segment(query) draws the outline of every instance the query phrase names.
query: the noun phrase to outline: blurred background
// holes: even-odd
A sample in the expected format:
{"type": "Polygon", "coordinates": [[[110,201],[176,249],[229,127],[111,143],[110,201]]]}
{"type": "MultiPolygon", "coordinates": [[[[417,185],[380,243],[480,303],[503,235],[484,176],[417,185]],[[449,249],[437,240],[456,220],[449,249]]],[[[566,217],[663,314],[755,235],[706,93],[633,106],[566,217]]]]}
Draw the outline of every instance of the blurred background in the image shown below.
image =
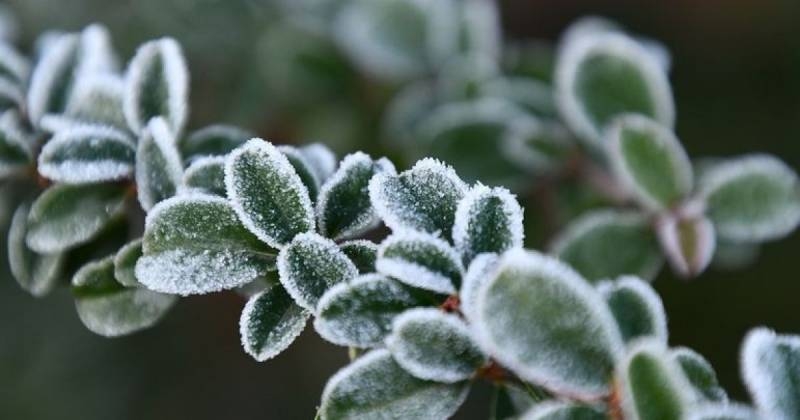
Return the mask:
{"type": "MultiPolygon", "coordinates": [[[[16,285],[3,266],[0,284],[0,418],[29,419],[312,419],[326,378],[347,362],[346,350],[322,342],[310,327],[289,350],[273,360],[259,365],[243,352],[239,343],[238,318],[245,299],[233,293],[183,299],[157,327],[128,337],[108,340],[94,335],[81,326],[66,288],[43,299],[34,299],[16,285]]],[[[219,121],[244,126],[277,143],[323,141],[341,154],[358,149],[398,159],[401,168],[413,163],[415,150],[386,140],[384,111],[402,84],[362,73],[321,31],[309,30],[325,20],[325,11],[335,0],[2,0],[18,18],[19,46],[29,52],[38,34],[49,29],[77,30],[94,21],[108,25],[121,56],[130,57],[139,43],[165,34],[177,38],[184,47],[191,71],[191,129],[219,121]]],[[[530,65],[524,68],[547,82],[551,45],[574,19],[593,14],[610,18],[632,32],[661,41],[672,54],[671,79],[678,112],[677,133],[692,157],[732,156],[757,151],[775,154],[800,171],[800,2],[792,0],[559,1],[505,0],[498,2],[505,42],[531,47],[530,65]]],[[[669,318],[672,345],[690,346],[706,356],[716,368],[720,379],[735,399],[747,399],[739,378],[739,344],[746,330],[764,324],[782,332],[800,333],[800,276],[794,258],[800,257],[800,233],[762,248],[757,262],[735,271],[712,268],[698,279],[684,282],[665,268],[653,284],[663,297],[669,318]]],[[[534,197],[521,194],[526,210],[528,246],[539,248],[548,241],[534,197]]],[[[479,387],[456,419],[486,418],[487,390],[479,387]]]]}

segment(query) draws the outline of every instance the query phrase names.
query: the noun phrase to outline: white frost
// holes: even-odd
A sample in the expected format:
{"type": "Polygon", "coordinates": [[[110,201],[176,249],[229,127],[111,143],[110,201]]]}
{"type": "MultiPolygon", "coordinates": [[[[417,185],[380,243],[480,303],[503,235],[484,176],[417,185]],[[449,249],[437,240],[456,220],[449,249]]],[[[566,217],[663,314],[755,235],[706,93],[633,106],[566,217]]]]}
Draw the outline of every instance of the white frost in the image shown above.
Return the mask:
{"type": "Polygon", "coordinates": [[[605,281],[598,283],[596,287],[600,294],[607,300],[615,293],[627,289],[635,294],[647,307],[648,313],[646,314],[650,319],[648,320],[653,329],[653,336],[666,344],[668,339],[667,318],[663,304],[660,298],[653,288],[646,282],[634,276],[623,276],[614,281],[605,281]]]}
{"type": "Polygon", "coordinates": [[[69,149],[74,147],[89,148],[100,154],[104,147],[121,147],[130,148],[132,158],[135,150],[135,143],[124,133],[112,127],[92,125],[77,125],[58,132],[44,145],[38,159],[38,170],[44,176],[54,181],[70,183],[80,183],[118,180],[130,176],[133,172],[133,161],[122,160],[111,157],[100,159],[89,156],[80,157],[74,156],[65,157],[69,149]]]}
{"type": "Polygon", "coordinates": [[[175,136],[163,118],[157,117],[149,122],[139,141],[135,169],[135,177],[138,188],[138,195],[139,201],[143,208],[148,211],[156,205],[159,200],[150,181],[155,173],[166,175],[168,179],[160,181],[171,183],[177,189],[181,184],[183,176],[183,167],[181,158],[176,146],[175,136]],[[153,145],[156,149],[160,153],[166,163],[166,167],[153,167],[154,161],[145,151],[153,145]]]}
{"type": "Polygon", "coordinates": [[[393,278],[411,286],[446,294],[456,293],[457,282],[463,277],[464,269],[458,254],[447,242],[435,236],[428,234],[411,230],[401,230],[395,232],[384,240],[379,246],[376,264],[377,272],[393,278]],[[424,265],[425,253],[433,252],[436,259],[444,260],[450,270],[457,273],[458,278],[453,278],[452,273],[441,270],[446,267],[432,267],[424,265]],[[388,256],[386,252],[401,253],[403,255],[394,255],[388,256]]]}
{"type": "Polygon", "coordinates": [[[470,249],[474,239],[473,235],[481,235],[484,227],[476,220],[477,212],[483,208],[483,201],[496,198],[501,201],[501,207],[505,220],[504,226],[508,231],[507,245],[506,249],[498,250],[491,250],[491,252],[501,252],[513,247],[522,247],[524,238],[523,210],[514,196],[507,189],[499,187],[492,188],[479,184],[468,191],[459,203],[456,210],[452,236],[456,248],[462,256],[470,257],[489,250],[480,250],[470,249]]]}
{"type": "Polygon", "coordinates": [[[741,353],[741,372],[745,383],[759,412],[764,419],[777,420],[791,420],[796,418],[797,408],[800,403],[797,399],[798,361],[800,357],[800,337],[793,335],[780,335],[766,328],[760,327],[750,331],[745,338],[741,353]]]}

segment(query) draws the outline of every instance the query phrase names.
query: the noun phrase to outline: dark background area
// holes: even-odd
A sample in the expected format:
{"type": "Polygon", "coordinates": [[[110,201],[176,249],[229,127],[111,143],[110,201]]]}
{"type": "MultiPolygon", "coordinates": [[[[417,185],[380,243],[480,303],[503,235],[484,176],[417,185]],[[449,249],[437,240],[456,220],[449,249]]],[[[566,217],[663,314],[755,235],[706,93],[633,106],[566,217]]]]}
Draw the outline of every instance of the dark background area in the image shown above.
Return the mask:
{"type": "MultiPolygon", "coordinates": [[[[159,326],[126,338],[107,339],[93,335],[80,324],[67,289],[38,300],[21,291],[10,277],[0,280],[0,418],[31,419],[312,419],[326,379],[347,361],[346,350],[324,343],[309,326],[303,336],[283,355],[260,365],[243,352],[239,343],[238,317],[245,300],[232,293],[183,299],[159,326]]],[[[731,156],[757,151],[775,154],[800,171],[800,4],[797,0],[560,1],[506,0],[500,2],[506,37],[554,40],[571,21],[587,14],[612,18],[633,31],[662,41],[673,54],[671,78],[678,111],[677,132],[692,157],[731,156]]],[[[95,21],[108,24],[121,55],[128,58],[140,42],[160,35],[173,35],[184,44],[192,76],[192,127],[220,121],[242,124],[283,143],[298,140],[296,133],[286,130],[271,112],[270,97],[261,94],[248,75],[255,59],[254,48],[270,10],[257,1],[203,0],[156,1],[48,0],[13,0],[8,3],[21,19],[22,45],[29,46],[37,33],[52,28],[75,30],[95,21]]],[[[737,271],[712,270],[689,282],[676,278],[666,268],[653,284],[663,297],[668,314],[672,345],[686,345],[706,355],[735,399],[747,399],[738,376],[739,345],[747,329],[763,324],[782,332],[800,333],[800,269],[800,233],[789,238],[764,247],[756,264],[737,271]]],[[[485,418],[486,391],[480,388],[456,418],[485,418]]],[[[333,145],[341,152],[357,147],[379,152],[381,147],[364,134],[333,145]]]]}

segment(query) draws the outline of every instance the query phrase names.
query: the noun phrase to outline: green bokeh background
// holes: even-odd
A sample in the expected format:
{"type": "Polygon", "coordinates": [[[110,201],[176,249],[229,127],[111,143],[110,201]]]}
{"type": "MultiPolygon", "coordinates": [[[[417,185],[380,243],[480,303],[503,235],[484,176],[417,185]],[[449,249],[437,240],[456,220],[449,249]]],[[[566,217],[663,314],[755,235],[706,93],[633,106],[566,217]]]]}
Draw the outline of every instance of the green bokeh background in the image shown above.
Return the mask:
{"type": "MultiPolygon", "coordinates": [[[[347,361],[346,350],[323,343],[310,327],[290,350],[270,362],[258,364],[240,349],[237,319],[245,300],[231,293],[185,299],[156,328],[128,337],[108,340],[91,334],[80,324],[66,289],[38,301],[20,290],[11,278],[0,278],[0,419],[311,419],[326,379],[347,361]]],[[[671,77],[678,110],[677,132],[692,157],[731,156],[758,150],[776,155],[800,171],[800,2],[790,0],[562,1],[505,0],[500,3],[507,38],[556,40],[560,32],[577,17],[595,14],[612,18],[634,31],[662,41],[673,54],[671,77]]],[[[341,153],[357,148],[380,154],[374,123],[348,121],[374,118],[378,110],[364,109],[360,115],[328,114],[313,128],[294,126],[291,116],[280,112],[252,74],[258,41],[269,24],[272,11],[265,0],[13,0],[8,2],[21,18],[22,45],[30,46],[34,35],[51,28],[74,30],[96,20],[109,26],[121,55],[128,57],[140,42],[161,35],[174,35],[184,44],[192,75],[192,127],[219,121],[240,124],[278,142],[291,142],[309,136],[328,141],[341,153]]],[[[672,344],[691,346],[708,357],[734,398],[747,399],[738,372],[739,344],[747,329],[763,324],[784,332],[800,333],[800,260],[800,233],[764,247],[756,265],[733,272],[713,270],[689,282],[674,277],[666,269],[654,283],[664,300],[668,312],[672,344]]],[[[486,418],[487,391],[480,387],[456,418],[486,418]]]]}

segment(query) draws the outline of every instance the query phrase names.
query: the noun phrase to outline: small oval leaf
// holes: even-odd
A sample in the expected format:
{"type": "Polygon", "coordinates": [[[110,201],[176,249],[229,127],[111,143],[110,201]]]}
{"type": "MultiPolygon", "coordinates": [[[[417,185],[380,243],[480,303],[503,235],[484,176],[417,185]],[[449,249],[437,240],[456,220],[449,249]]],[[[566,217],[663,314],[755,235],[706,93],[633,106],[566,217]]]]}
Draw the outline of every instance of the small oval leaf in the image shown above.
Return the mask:
{"type": "Polygon", "coordinates": [[[606,301],[616,321],[623,339],[628,343],[636,339],[646,337],[652,337],[661,341],[666,344],[668,338],[666,314],[660,298],[649,284],[636,277],[628,276],[617,279],[615,282],[607,281],[597,284],[597,289],[606,301]]]}
{"type": "Polygon", "coordinates": [[[61,276],[65,260],[63,253],[45,254],[38,254],[30,250],[25,241],[29,208],[28,204],[21,204],[14,213],[8,233],[8,258],[10,271],[20,286],[34,296],[39,297],[46,295],[55,287],[61,276]]]}
{"type": "Polygon", "coordinates": [[[182,183],[184,187],[200,191],[204,193],[225,197],[227,193],[224,178],[225,156],[207,156],[193,160],[191,165],[184,171],[182,183]]]}
{"type": "Polygon", "coordinates": [[[158,203],[175,195],[183,177],[183,165],[178,151],[176,147],[174,135],[163,118],[153,118],[143,131],[139,141],[136,159],[135,175],[138,191],[139,202],[147,212],[158,203]]]}
{"type": "Polygon", "coordinates": [[[129,177],[133,174],[135,159],[136,147],[131,139],[124,133],[111,127],[84,125],[59,131],[44,146],[38,158],[38,170],[44,176],[56,182],[75,183],[83,183],[113,181],[129,177]]]}
{"type": "Polygon", "coordinates": [[[353,240],[339,244],[340,248],[344,253],[354,264],[357,267],[359,274],[375,273],[375,263],[377,259],[378,245],[368,240],[353,240]]]}
{"type": "Polygon", "coordinates": [[[500,253],[512,248],[522,246],[524,237],[523,226],[523,211],[516,199],[509,191],[503,188],[491,188],[481,185],[472,188],[459,203],[456,211],[453,232],[453,240],[464,261],[471,261],[476,255],[487,252],[500,253]]]}
{"type": "Polygon", "coordinates": [[[678,274],[685,277],[694,277],[703,272],[711,262],[716,245],[716,237],[713,224],[703,215],[688,214],[680,215],[674,216],[669,215],[660,218],[657,228],[658,236],[665,254],[673,269],[678,274]]]}
{"type": "Polygon", "coordinates": [[[375,265],[377,272],[393,278],[411,286],[420,288],[443,294],[454,294],[460,287],[464,270],[458,254],[447,242],[432,235],[413,231],[397,231],[383,241],[379,246],[377,260],[375,265]]]}
{"type": "Polygon", "coordinates": [[[765,419],[795,419],[800,411],[800,347],[800,338],[794,335],[779,335],[772,331],[765,328],[756,328],[748,333],[742,346],[741,369],[744,381],[761,416],[765,419]]]}
{"type": "Polygon", "coordinates": [[[729,401],[726,392],[719,384],[715,371],[709,362],[699,354],[689,348],[683,347],[679,347],[672,350],[670,354],[673,359],[681,368],[684,374],[700,398],[704,400],[723,403],[729,401]]]}
{"type": "Polygon", "coordinates": [[[311,313],[298,306],[280,285],[272,285],[265,290],[251,297],[243,310],[240,320],[240,333],[242,344],[246,352],[260,362],[273,358],[286,349],[301,334],[311,313]]]}
{"type": "Polygon", "coordinates": [[[122,247],[116,254],[114,258],[114,276],[117,282],[126,287],[136,287],[141,285],[136,278],[135,269],[136,264],[143,254],[142,245],[142,239],[140,238],[130,242],[122,247]]]}

